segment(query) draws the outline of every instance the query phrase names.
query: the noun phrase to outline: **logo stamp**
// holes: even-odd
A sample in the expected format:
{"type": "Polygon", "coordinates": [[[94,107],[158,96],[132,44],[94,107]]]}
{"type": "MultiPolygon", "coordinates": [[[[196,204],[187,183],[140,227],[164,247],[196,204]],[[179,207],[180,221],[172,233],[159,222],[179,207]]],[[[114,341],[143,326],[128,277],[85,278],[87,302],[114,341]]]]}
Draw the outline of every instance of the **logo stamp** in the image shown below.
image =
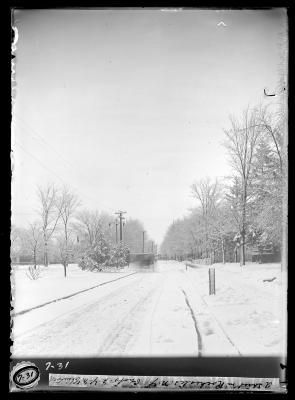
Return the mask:
{"type": "Polygon", "coordinates": [[[23,389],[31,389],[37,385],[40,379],[40,372],[37,366],[33,363],[29,361],[24,361],[17,364],[13,367],[11,371],[10,376],[11,381],[16,388],[23,389]]]}

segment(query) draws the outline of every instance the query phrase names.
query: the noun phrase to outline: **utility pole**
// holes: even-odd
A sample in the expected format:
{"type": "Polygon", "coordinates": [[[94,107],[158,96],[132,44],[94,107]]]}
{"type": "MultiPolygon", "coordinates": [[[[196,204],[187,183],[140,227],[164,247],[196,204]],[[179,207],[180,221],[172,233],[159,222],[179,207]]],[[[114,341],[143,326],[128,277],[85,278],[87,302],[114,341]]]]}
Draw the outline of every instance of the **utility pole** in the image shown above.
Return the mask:
{"type": "MultiPolygon", "coordinates": [[[[119,222],[118,224],[118,220],[116,217],[114,224],[115,224],[116,234],[116,245],[118,242],[118,229],[117,229],[119,222]]],[[[109,223],[109,228],[112,224],[114,223],[109,223]]],[[[79,242],[78,238],[79,239],[78,237],[77,237],[77,242],[79,242]]]]}
{"type": "Polygon", "coordinates": [[[115,222],[116,230],[116,245],[118,242],[118,220],[117,218],[115,222]]]}
{"type": "Polygon", "coordinates": [[[124,218],[122,215],[126,213],[125,211],[119,211],[114,214],[117,214],[119,215],[120,233],[120,242],[121,242],[123,238],[122,233],[123,220],[124,218]]]}
{"type": "Polygon", "coordinates": [[[142,252],[144,253],[145,237],[145,231],[143,231],[143,248],[142,252]]]}

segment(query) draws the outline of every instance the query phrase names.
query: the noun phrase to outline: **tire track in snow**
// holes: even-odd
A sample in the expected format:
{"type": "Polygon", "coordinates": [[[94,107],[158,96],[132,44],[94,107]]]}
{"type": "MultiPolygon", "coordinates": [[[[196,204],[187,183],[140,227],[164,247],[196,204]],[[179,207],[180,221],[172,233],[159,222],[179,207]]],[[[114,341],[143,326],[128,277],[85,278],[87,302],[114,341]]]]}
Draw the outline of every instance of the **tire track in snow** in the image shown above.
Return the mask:
{"type": "MultiPolygon", "coordinates": [[[[100,310],[103,312],[107,306],[102,303],[111,299],[119,294],[124,296],[124,293],[129,291],[133,286],[135,282],[126,282],[126,285],[114,288],[111,292],[109,292],[96,300],[91,299],[90,301],[82,304],[77,307],[72,308],[42,323],[33,328],[31,328],[18,334],[13,336],[15,340],[16,339],[29,336],[34,331],[33,335],[40,330],[47,329],[47,328],[52,329],[52,327],[62,321],[71,317],[71,315],[73,320],[76,320],[82,312],[85,313],[89,312],[97,307],[97,304],[99,304],[100,310]]],[[[138,274],[137,279],[137,284],[140,284],[144,277],[138,274]]],[[[112,281],[108,281],[107,283],[112,281]]]]}
{"type": "Polygon", "coordinates": [[[158,287],[152,286],[140,299],[136,299],[136,301],[127,312],[123,315],[109,334],[98,350],[98,354],[106,353],[114,353],[116,348],[120,349],[120,353],[124,353],[128,346],[132,345],[132,340],[137,334],[139,322],[142,317],[142,309],[144,312],[144,306],[151,298],[158,289],[158,287]]]}
{"type": "Polygon", "coordinates": [[[149,338],[149,350],[150,354],[152,354],[153,344],[152,337],[153,339],[153,324],[155,312],[157,308],[161,297],[163,293],[163,291],[164,281],[162,280],[160,285],[159,286],[159,293],[158,295],[152,311],[150,323],[149,338]]]}
{"type": "Polygon", "coordinates": [[[185,299],[185,301],[190,311],[194,324],[197,335],[198,347],[198,356],[201,357],[202,355],[202,339],[200,331],[198,327],[197,321],[192,308],[189,302],[188,297],[185,291],[181,288],[180,289],[184,295],[185,299]]]}
{"type": "MultiPolygon", "coordinates": [[[[104,348],[108,346],[107,341],[113,334],[113,332],[118,333],[122,327],[124,328],[125,336],[120,343],[114,343],[115,346],[119,345],[126,347],[132,337],[129,336],[130,329],[126,330],[122,322],[122,317],[117,318],[111,310],[115,305],[115,310],[120,302],[124,305],[123,309],[117,309],[115,314],[123,311],[126,316],[130,313],[130,305],[134,307],[136,301],[135,308],[138,307],[138,297],[133,299],[134,293],[132,289],[136,285],[137,296],[140,295],[140,302],[142,298],[139,285],[147,278],[142,274],[136,283],[129,283],[125,286],[116,289],[94,302],[80,307],[66,316],[57,317],[54,323],[51,321],[42,325],[31,335],[23,334],[14,344],[14,351],[19,356],[23,354],[28,354],[28,348],[30,353],[34,346],[34,352],[40,356],[40,354],[48,356],[99,355],[99,347],[104,348]],[[97,336],[95,332],[99,328],[101,337],[97,343],[96,339],[97,336]],[[124,303],[124,298],[130,300],[133,304],[124,303]],[[112,314],[116,324],[112,324],[110,318],[112,314]],[[92,323],[89,327],[88,325],[89,317],[92,323]],[[78,349],[78,354],[74,354],[75,348],[78,349]],[[94,321],[100,321],[98,324],[94,321]]],[[[147,300],[151,291],[149,290],[145,300],[147,300]]],[[[134,322],[141,321],[137,317],[134,322]]],[[[112,347],[110,353],[114,353],[112,347]]],[[[121,353],[119,349],[116,354],[121,353]]]]}
{"type": "Polygon", "coordinates": [[[210,312],[211,315],[215,320],[225,336],[229,342],[235,349],[238,352],[239,356],[243,356],[242,355],[238,348],[228,334],[219,320],[216,316],[212,309],[211,308],[206,301],[202,298],[203,302],[205,303],[207,307],[210,312]]]}
{"type": "MultiPolygon", "coordinates": [[[[201,294],[200,296],[199,296],[203,304],[208,311],[211,316],[215,321],[223,333],[227,340],[237,352],[240,355],[238,356],[242,356],[242,354],[239,350],[238,348],[225,330],[223,326],[219,320],[216,316],[212,309],[209,305],[205,300],[201,294]]],[[[184,273],[184,271],[181,271],[188,280],[191,286],[191,281],[188,277],[187,274],[184,273]]]]}

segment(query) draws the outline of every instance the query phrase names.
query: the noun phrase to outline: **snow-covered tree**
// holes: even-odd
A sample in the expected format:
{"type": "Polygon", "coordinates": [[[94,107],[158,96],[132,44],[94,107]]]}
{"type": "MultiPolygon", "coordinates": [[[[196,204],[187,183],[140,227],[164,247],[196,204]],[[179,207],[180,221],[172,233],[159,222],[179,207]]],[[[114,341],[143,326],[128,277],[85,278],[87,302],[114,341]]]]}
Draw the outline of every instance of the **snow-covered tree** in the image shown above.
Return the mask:
{"type": "Polygon", "coordinates": [[[245,266],[245,247],[248,221],[247,216],[249,202],[250,198],[251,182],[253,176],[254,162],[259,136],[260,138],[262,131],[259,117],[260,119],[259,109],[255,108],[251,110],[249,106],[242,114],[241,118],[230,117],[230,121],[231,127],[227,130],[225,130],[226,138],[225,145],[229,154],[232,167],[239,180],[241,186],[240,197],[239,223],[240,235],[240,264],[245,266]]]}
{"type": "MultiPolygon", "coordinates": [[[[108,261],[111,255],[111,250],[114,244],[114,238],[111,229],[111,224],[114,218],[105,213],[100,213],[96,211],[83,210],[76,215],[77,223],[75,224],[76,232],[79,242],[79,251],[80,259],[85,261],[89,259],[93,260],[92,269],[99,268],[108,261]]],[[[89,266],[92,262],[88,262],[89,266]]]]}
{"type": "Polygon", "coordinates": [[[205,244],[205,257],[207,258],[214,249],[214,241],[213,230],[217,215],[218,211],[219,204],[222,198],[222,188],[220,183],[216,178],[213,182],[209,177],[200,180],[192,185],[192,191],[194,196],[200,204],[201,218],[201,224],[204,231],[203,237],[205,244]]]}
{"type": "Polygon", "coordinates": [[[264,136],[257,149],[257,154],[254,167],[253,189],[255,202],[255,207],[253,211],[252,226],[254,230],[264,233],[275,246],[279,248],[281,246],[282,218],[283,184],[281,163],[276,153],[270,146],[268,138],[264,136]]]}
{"type": "Polygon", "coordinates": [[[121,268],[125,266],[128,262],[129,253],[130,253],[128,246],[123,242],[119,242],[119,243],[113,246],[110,253],[109,265],[114,266],[118,267],[116,268],[121,268]]]}
{"type": "Polygon", "coordinates": [[[16,259],[17,260],[21,254],[22,250],[22,231],[14,225],[11,226],[10,235],[10,253],[12,261],[16,259]]]}
{"type": "Polygon", "coordinates": [[[76,211],[80,204],[78,197],[65,186],[62,189],[61,194],[57,197],[56,202],[56,206],[58,210],[60,217],[61,228],[61,232],[58,238],[57,242],[62,263],[64,268],[64,275],[66,278],[67,272],[67,265],[68,267],[70,253],[74,246],[75,241],[75,237],[71,223],[76,211]]]}

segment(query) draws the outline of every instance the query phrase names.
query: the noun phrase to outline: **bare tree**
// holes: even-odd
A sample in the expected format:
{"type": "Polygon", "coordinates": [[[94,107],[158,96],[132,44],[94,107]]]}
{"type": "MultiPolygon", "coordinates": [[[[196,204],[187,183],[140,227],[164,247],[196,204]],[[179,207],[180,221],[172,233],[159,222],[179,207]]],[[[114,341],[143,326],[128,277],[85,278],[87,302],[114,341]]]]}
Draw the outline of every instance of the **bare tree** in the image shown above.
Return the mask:
{"type": "Polygon", "coordinates": [[[205,231],[205,245],[206,257],[208,257],[211,250],[209,243],[209,236],[210,222],[215,215],[216,215],[218,204],[221,199],[221,185],[216,178],[213,182],[208,177],[200,180],[192,185],[192,191],[195,198],[200,202],[201,206],[202,218],[204,223],[205,231]]]}
{"type": "Polygon", "coordinates": [[[22,239],[28,248],[30,253],[33,257],[33,265],[30,265],[26,274],[31,280],[35,280],[39,278],[41,272],[40,268],[38,264],[38,257],[41,249],[42,243],[42,231],[39,222],[35,222],[30,224],[29,228],[23,232],[23,236],[22,239]]]}
{"type": "Polygon", "coordinates": [[[215,246],[214,250],[219,250],[221,247],[222,257],[222,261],[224,265],[226,261],[227,248],[234,235],[234,226],[230,208],[226,201],[222,201],[222,202],[218,208],[218,212],[215,215],[210,222],[210,236],[215,246]]]}
{"type": "Polygon", "coordinates": [[[13,260],[14,258],[18,259],[21,248],[21,236],[20,231],[16,226],[12,225],[11,224],[10,237],[10,247],[11,259],[13,260]]]}
{"type": "Polygon", "coordinates": [[[92,248],[96,244],[100,237],[102,232],[102,225],[100,215],[97,211],[93,211],[83,210],[77,214],[77,218],[78,222],[76,228],[82,237],[81,239],[84,240],[86,246],[92,248]]]}
{"type": "Polygon", "coordinates": [[[44,187],[38,187],[37,193],[40,203],[39,215],[40,215],[42,223],[42,229],[44,244],[44,265],[48,267],[48,243],[54,232],[60,218],[60,211],[57,207],[57,200],[58,190],[54,184],[48,184],[44,187]]]}
{"type": "Polygon", "coordinates": [[[282,116],[280,112],[275,114],[268,111],[267,107],[260,107],[258,117],[259,117],[258,122],[270,140],[273,144],[274,148],[274,152],[275,152],[278,158],[280,171],[282,175],[283,169],[283,151],[282,146],[283,148],[283,128],[282,126],[284,122],[284,116],[282,116]]]}
{"type": "Polygon", "coordinates": [[[35,222],[30,224],[30,226],[28,230],[28,241],[33,257],[34,265],[34,269],[38,268],[37,267],[37,262],[38,254],[40,250],[42,243],[42,231],[39,223],[35,222]]]}
{"type": "Polygon", "coordinates": [[[72,233],[70,224],[75,213],[80,203],[77,196],[72,192],[65,186],[62,189],[61,194],[56,200],[56,205],[61,222],[63,232],[62,237],[59,237],[58,242],[62,263],[64,267],[64,276],[66,277],[67,272],[67,268],[69,260],[69,251],[71,247],[72,242],[71,237],[72,233]]]}
{"type": "Polygon", "coordinates": [[[241,201],[240,226],[240,235],[241,239],[240,244],[240,264],[245,266],[245,241],[247,225],[247,208],[249,197],[249,188],[251,184],[253,164],[257,142],[262,131],[259,117],[259,113],[257,109],[252,110],[248,107],[243,113],[240,121],[233,117],[230,118],[231,128],[225,132],[227,138],[225,145],[229,152],[233,168],[241,180],[241,201]]]}

